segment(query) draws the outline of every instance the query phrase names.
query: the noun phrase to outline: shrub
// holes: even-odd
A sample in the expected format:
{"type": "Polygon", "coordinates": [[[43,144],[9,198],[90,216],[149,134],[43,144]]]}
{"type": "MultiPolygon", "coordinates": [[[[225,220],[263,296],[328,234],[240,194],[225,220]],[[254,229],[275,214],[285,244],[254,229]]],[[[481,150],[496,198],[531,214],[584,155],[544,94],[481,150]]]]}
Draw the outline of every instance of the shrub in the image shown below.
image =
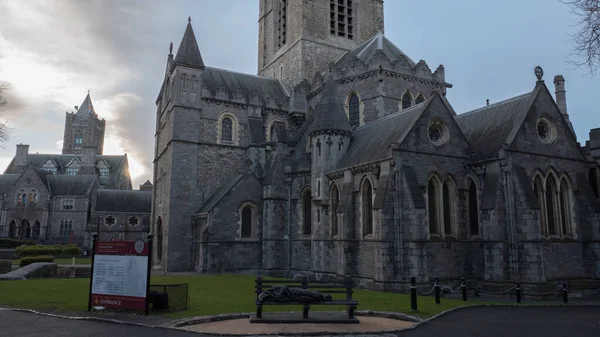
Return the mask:
{"type": "Polygon", "coordinates": [[[0,238],[0,248],[14,248],[18,247],[22,245],[26,245],[30,246],[34,245],[34,242],[30,240],[10,239],[4,238],[0,238]]]}
{"type": "Polygon", "coordinates": [[[17,253],[20,256],[30,256],[53,255],[57,255],[61,253],[62,251],[62,245],[61,247],[51,246],[29,246],[19,250],[17,253]]]}
{"type": "Polygon", "coordinates": [[[23,267],[32,263],[43,262],[54,262],[54,257],[52,256],[28,256],[30,257],[25,257],[20,260],[20,267],[23,267]]]}
{"type": "Polygon", "coordinates": [[[66,246],[62,248],[61,255],[80,255],[81,253],[79,247],[75,246],[66,246]]]}

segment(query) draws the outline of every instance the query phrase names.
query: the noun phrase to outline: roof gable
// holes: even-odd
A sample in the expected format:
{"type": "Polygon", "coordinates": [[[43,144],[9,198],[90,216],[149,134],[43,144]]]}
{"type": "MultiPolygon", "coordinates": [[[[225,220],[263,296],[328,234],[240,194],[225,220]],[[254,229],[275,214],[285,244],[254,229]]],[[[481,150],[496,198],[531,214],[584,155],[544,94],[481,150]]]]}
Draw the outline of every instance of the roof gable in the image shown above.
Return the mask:
{"type": "Polygon", "coordinates": [[[415,123],[432,100],[429,100],[424,103],[414,106],[410,108],[381,118],[355,129],[350,145],[345,154],[333,171],[338,171],[344,169],[369,163],[383,160],[391,157],[390,146],[393,143],[401,143],[415,123]]]}
{"type": "Polygon", "coordinates": [[[382,52],[391,63],[395,63],[399,62],[404,63],[411,68],[416,66],[416,63],[387,38],[382,32],[378,32],[375,36],[365,42],[355,49],[346,53],[335,62],[337,66],[343,66],[352,62],[352,60],[356,58],[362,61],[363,63],[368,64],[372,57],[378,52],[382,52]]]}
{"type": "Polygon", "coordinates": [[[421,114],[413,120],[411,125],[405,131],[398,143],[400,149],[414,151],[424,153],[434,153],[437,155],[446,156],[463,157],[468,158],[471,153],[471,148],[467,139],[459,126],[454,119],[455,116],[449,104],[439,93],[435,93],[426,103],[421,114]],[[446,130],[446,141],[436,146],[430,138],[430,128],[435,122],[446,130]]]}
{"type": "Polygon", "coordinates": [[[519,127],[528,111],[539,88],[537,86],[534,91],[527,93],[456,116],[455,120],[470,144],[474,152],[473,161],[493,159],[498,157],[498,151],[514,137],[513,135],[519,127]]]}
{"type": "Polygon", "coordinates": [[[540,82],[532,97],[530,106],[517,122],[517,123],[506,141],[508,149],[550,156],[557,156],[579,160],[585,160],[585,156],[568,121],[564,117],[545,84],[540,82]],[[539,137],[537,128],[539,119],[543,117],[549,119],[554,126],[555,142],[548,144],[544,143],[539,137]]]}

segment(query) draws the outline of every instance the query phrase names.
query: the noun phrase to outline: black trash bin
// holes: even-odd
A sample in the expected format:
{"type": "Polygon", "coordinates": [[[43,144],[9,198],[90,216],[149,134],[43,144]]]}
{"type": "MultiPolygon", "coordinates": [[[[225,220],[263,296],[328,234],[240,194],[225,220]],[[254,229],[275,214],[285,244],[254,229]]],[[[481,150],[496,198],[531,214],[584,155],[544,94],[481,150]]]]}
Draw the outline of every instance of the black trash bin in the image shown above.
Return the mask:
{"type": "Polygon", "coordinates": [[[152,309],[155,310],[160,311],[167,310],[168,308],[168,293],[165,292],[151,291],[149,301],[152,305],[152,309]]]}

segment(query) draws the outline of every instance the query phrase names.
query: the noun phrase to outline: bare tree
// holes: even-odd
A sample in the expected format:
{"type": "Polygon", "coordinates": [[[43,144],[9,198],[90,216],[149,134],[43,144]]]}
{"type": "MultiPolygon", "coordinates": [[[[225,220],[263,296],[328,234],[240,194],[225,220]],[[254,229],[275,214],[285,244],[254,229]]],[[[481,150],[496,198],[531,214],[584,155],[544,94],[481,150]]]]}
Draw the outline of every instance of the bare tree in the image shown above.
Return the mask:
{"type": "MultiPolygon", "coordinates": [[[[1,118],[1,113],[6,107],[8,103],[5,92],[10,89],[10,83],[3,81],[0,77],[0,144],[3,144],[10,139],[10,133],[11,129],[7,121],[1,118]]],[[[1,67],[0,70],[1,72],[1,67]]]]}
{"type": "Polygon", "coordinates": [[[579,17],[580,21],[577,23],[578,29],[577,33],[573,37],[573,41],[574,53],[579,60],[569,59],[570,62],[577,67],[586,66],[590,69],[590,75],[594,75],[600,66],[600,0],[558,0],[562,3],[569,6],[573,14],[579,17]]]}

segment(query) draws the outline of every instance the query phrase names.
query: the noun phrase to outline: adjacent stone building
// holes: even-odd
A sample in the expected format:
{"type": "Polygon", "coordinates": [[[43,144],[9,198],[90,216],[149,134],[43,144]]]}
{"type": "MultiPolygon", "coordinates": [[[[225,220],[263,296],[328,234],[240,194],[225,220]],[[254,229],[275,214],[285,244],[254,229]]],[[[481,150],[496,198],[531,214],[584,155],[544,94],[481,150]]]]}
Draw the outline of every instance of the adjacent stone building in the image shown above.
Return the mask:
{"type": "Polygon", "coordinates": [[[66,113],[65,128],[62,154],[29,154],[29,145],[18,144],[16,154],[0,178],[0,197],[1,201],[0,220],[0,237],[25,238],[47,243],[76,243],[89,248],[91,233],[98,232],[101,240],[122,239],[132,239],[145,236],[149,230],[149,221],[151,206],[151,194],[152,184],[148,182],[140,187],[140,191],[133,191],[129,171],[127,155],[103,155],[105,121],[98,118],[88,93],[81,106],[76,107],[77,113],[66,113]]]}
{"type": "Polygon", "coordinates": [[[458,115],[445,96],[448,84],[442,64],[433,72],[423,60],[416,62],[403,53],[383,33],[383,1],[320,0],[304,1],[260,1],[258,77],[205,66],[189,21],[176,54],[169,52],[164,81],[157,99],[156,136],[151,230],[156,234],[155,265],[168,271],[231,272],[261,273],[280,276],[309,271],[318,277],[341,277],[347,275],[372,288],[393,289],[413,275],[420,280],[467,277],[490,281],[523,281],[540,283],[567,277],[600,277],[600,236],[598,190],[600,154],[600,128],[590,131],[590,141],[583,147],[577,142],[567,111],[563,76],[554,77],[556,100],[544,82],[542,68],[537,68],[530,92],[458,115]]]}

